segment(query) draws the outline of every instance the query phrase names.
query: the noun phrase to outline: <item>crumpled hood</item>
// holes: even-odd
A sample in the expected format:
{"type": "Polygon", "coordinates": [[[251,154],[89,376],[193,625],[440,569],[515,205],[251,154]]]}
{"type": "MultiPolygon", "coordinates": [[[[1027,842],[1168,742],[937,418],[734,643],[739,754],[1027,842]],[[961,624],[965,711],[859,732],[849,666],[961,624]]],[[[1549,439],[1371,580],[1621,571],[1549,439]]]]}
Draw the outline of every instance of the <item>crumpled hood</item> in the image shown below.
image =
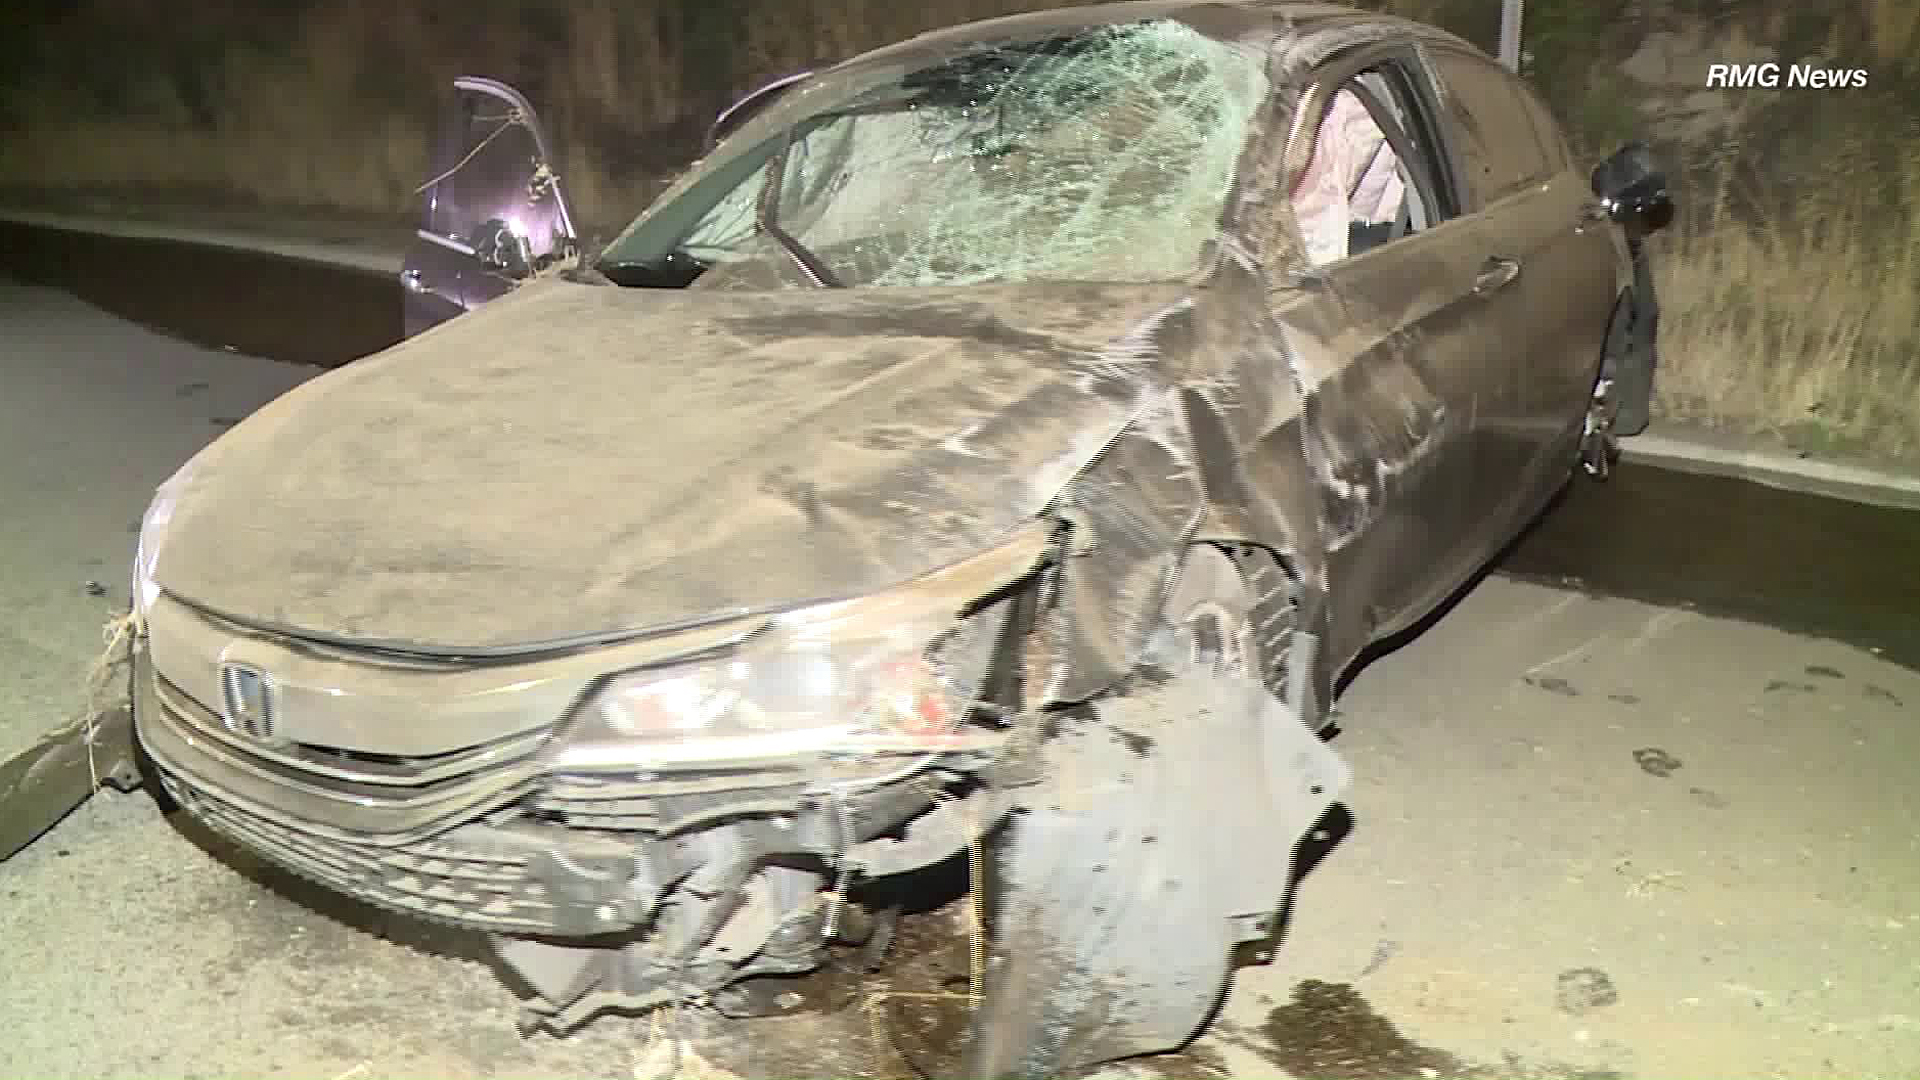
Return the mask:
{"type": "Polygon", "coordinates": [[[1036,286],[736,293],[624,289],[544,281],[292,390],[235,427],[188,465],[156,569],[166,591],[243,622],[346,641],[451,651],[499,651],[616,635],[720,614],[872,592],[986,549],[1037,513],[1127,420],[1139,403],[1154,327],[1187,290],[1177,286],[1036,286]]]}

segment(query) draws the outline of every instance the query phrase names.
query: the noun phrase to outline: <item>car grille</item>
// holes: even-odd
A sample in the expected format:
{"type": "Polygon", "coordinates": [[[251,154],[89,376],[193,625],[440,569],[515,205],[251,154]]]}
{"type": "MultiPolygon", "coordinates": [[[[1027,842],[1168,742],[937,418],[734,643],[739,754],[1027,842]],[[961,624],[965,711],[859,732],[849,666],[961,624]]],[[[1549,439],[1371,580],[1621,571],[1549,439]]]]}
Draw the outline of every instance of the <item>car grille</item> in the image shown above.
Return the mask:
{"type": "Polygon", "coordinates": [[[391,847],[353,843],[283,826],[187,785],[179,776],[162,771],[162,780],[170,795],[201,820],[243,846],[312,881],[373,904],[445,924],[496,933],[554,933],[554,907],[544,886],[528,874],[528,855],[540,845],[537,839],[483,823],[466,825],[436,837],[391,847]]]}
{"type": "Polygon", "coordinates": [[[564,937],[607,929],[582,918],[602,919],[609,904],[631,918],[644,918],[649,908],[625,909],[653,894],[633,891],[644,880],[677,880],[699,862],[699,846],[675,834],[741,815],[790,816],[800,807],[808,783],[799,771],[766,768],[692,776],[631,778],[543,776],[534,762],[547,728],[422,758],[249,738],[229,730],[219,717],[156,671],[144,649],[135,650],[136,729],[168,793],[198,820],[258,856],[327,888],[389,910],[485,933],[564,937]]]}
{"type": "Polygon", "coordinates": [[[493,767],[528,757],[549,734],[545,727],[480,745],[429,756],[403,756],[364,753],[304,743],[272,744],[232,732],[215,713],[157,672],[151,674],[156,702],[174,722],[201,739],[217,741],[234,756],[288,778],[333,785],[352,794],[376,794],[382,790],[450,788],[493,767]]]}
{"type": "Polygon", "coordinates": [[[808,778],[795,770],[770,767],[744,771],[713,771],[686,777],[652,777],[643,781],[576,775],[552,775],[525,800],[528,808],[539,816],[577,828],[644,834],[675,834],[713,818],[755,814],[791,814],[799,806],[808,787],[808,778]]]}
{"type": "Polygon", "coordinates": [[[546,732],[536,731],[459,751],[420,758],[365,755],[297,744],[272,745],[233,734],[214,714],[157,674],[143,656],[138,658],[136,723],[157,762],[187,776],[193,786],[235,804],[267,810],[266,816],[308,826],[300,832],[364,838],[377,845],[390,846],[450,829],[518,798],[529,786],[532,756],[546,732]]]}
{"type": "Polygon", "coordinates": [[[136,725],[169,795],[216,831],[288,870],[357,899],[436,922],[495,933],[550,933],[555,931],[555,905],[528,867],[538,855],[593,843],[562,828],[525,819],[516,806],[530,786],[519,762],[537,746],[538,734],[422,759],[367,755],[299,745],[257,746],[225,730],[218,718],[156,673],[142,650],[136,654],[136,725]]]}

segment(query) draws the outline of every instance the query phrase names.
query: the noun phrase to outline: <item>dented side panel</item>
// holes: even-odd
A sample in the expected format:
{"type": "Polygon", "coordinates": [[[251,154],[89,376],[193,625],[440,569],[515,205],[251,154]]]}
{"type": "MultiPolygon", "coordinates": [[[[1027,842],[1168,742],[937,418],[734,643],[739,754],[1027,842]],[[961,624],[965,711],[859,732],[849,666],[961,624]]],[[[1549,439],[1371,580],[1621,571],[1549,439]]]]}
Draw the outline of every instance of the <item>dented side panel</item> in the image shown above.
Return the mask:
{"type": "MultiPolygon", "coordinates": [[[[1322,268],[1308,261],[1289,199],[1269,193],[1242,195],[1248,219],[1241,228],[1249,247],[1260,252],[1283,349],[1303,402],[1298,433],[1311,478],[1324,559],[1308,593],[1326,603],[1319,679],[1329,680],[1370,642],[1415,622],[1492,557],[1571,465],[1526,443],[1545,423],[1578,426],[1582,403],[1560,403],[1542,414],[1528,350],[1515,339],[1530,316],[1500,270],[1530,253],[1509,252],[1513,237],[1464,203],[1453,216],[1322,268]],[[1264,235],[1253,220],[1265,211],[1264,235]]],[[[1436,195],[1465,198],[1463,172],[1438,114],[1423,126],[1406,111],[1440,108],[1448,87],[1428,81],[1433,55],[1465,47],[1449,36],[1404,23],[1358,18],[1279,39],[1271,77],[1294,114],[1260,167],[1277,192],[1288,191],[1313,163],[1313,121],[1334,87],[1360,66],[1387,60],[1406,74],[1411,98],[1391,103],[1416,152],[1429,157],[1436,195]]],[[[1560,262],[1553,281],[1569,288],[1554,304],[1561,312],[1605,305],[1604,290],[1583,290],[1560,262]]],[[[1282,446],[1293,441],[1277,428],[1267,436],[1282,446]]]]}
{"type": "Polygon", "coordinates": [[[1475,221],[1460,219],[1334,267],[1318,285],[1275,296],[1278,315],[1309,390],[1304,431],[1316,478],[1328,552],[1328,585],[1335,592],[1327,648],[1336,660],[1358,651],[1373,634],[1450,591],[1468,563],[1480,558],[1498,523],[1485,513],[1499,482],[1483,470],[1481,416],[1517,405],[1517,372],[1499,362],[1490,314],[1472,286],[1483,238],[1475,221]]]}
{"type": "Polygon", "coordinates": [[[1048,682],[1046,697],[1063,701],[1081,701],[1125,678],[1138,663],[1170,579],[1172,553],[1180,551],[1201,519],[1206,501],[1178,393],[1163,390],[1149,398],[1133,423],[1083,476],[1072,484],[1056,510],[1073,528],[1059,574],[1062,614],[1053,631],[1061,637],[1059,654],[1068,661],[1055,669],[1048,682]]]}

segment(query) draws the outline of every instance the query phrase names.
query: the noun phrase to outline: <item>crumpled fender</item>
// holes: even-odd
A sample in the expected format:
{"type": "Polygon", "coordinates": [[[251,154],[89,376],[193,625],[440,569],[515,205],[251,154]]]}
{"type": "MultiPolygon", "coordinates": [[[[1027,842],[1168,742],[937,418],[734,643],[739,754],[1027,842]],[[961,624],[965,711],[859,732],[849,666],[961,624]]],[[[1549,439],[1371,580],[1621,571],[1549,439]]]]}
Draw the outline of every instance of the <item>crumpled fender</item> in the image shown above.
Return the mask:
{"type": "Polygon", "coordinates": [[[1049,631],[1055,635],[1051,654],[1059,658],[1043,695],[1050,702],[1083,702],[1127,677],[1142,656],[1170,579],[1174,560],[1204,516],[1207,503],[1177,391],[1155,391],[1127,427],[1065,491],[1054,512],[1070,526],[1059,572],[1059,614],[1049,631]]]}

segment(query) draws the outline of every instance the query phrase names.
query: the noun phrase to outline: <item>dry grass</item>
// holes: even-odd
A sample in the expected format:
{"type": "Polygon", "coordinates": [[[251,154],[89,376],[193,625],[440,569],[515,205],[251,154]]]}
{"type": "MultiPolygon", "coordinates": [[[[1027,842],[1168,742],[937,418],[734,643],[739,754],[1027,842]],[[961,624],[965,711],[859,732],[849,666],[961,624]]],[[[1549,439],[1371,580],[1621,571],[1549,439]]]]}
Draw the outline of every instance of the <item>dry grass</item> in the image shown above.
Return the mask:
{"type": "Polygon", "coordinates": [[[562,175],[582,218],[602,228],[623,225],[695,151],[708,119],[744,92],[770,79],[952,23],[1057,5],[1049,0],[850,0],[808,5],[779,0],[718,0],[705,6],[659,0],[586,0],[558,7],[540,0],[478,0],[457,19],[427,1],[336,0],[295,17],[211,11],[197,22],[254,30],[211,46],[171,23],[174,14],[117,0],[81,0],[77,12],[39,42],[42,56],[57,58],[0,111],[23,120],[25,131],[0,139],[0,171],[10,188],[125,190],[165,198],[233,199],[390,216],[411,210],[413,186],[426,174],[436,105],[454,75],[485,74],[507,79],[533,96],[557,145],[562,175]]]}
{"type": "Polygon", "coordinates": [[[1909,56],[1909,45],[1916,44],[1916,32],[1920,30],[1920,7],[1911,0],[1861,0],[1868,29],[1868,42],[1880,59],[1891,61],[1909,56]]]}
{"type": "Polygon", "coordinates": [[[166,202],[202,202],[216,206],[240,200],[264,205],[330,209],[386,217],[409,211],[407,192],[425,174],[427,137],[424,128],[403,117],[389,117],[373,131],[344,134],[325,133],[294,151],[284,135],[269,128],[252,127],[221,131],[157,130],[123,122],[78,120],[55,130],[36,132],[31,142],[0,148],[0,165],[9,185],[36,192],[81,189],[138,195],[166,202]]]}
{"type": "Polygon", "coordinates": [[[1920,163],[1918,158],[1905,171],[1904,217],[1888,219],[1885,200],[1854,199],[1772,225],[1736,221],[1721,198],[1662,245],[1658,260],[1663,315],[1660,413],[1729,430],[1780,434],[1807,450],[1857,455],[1920,466],[1920,163]]]}

